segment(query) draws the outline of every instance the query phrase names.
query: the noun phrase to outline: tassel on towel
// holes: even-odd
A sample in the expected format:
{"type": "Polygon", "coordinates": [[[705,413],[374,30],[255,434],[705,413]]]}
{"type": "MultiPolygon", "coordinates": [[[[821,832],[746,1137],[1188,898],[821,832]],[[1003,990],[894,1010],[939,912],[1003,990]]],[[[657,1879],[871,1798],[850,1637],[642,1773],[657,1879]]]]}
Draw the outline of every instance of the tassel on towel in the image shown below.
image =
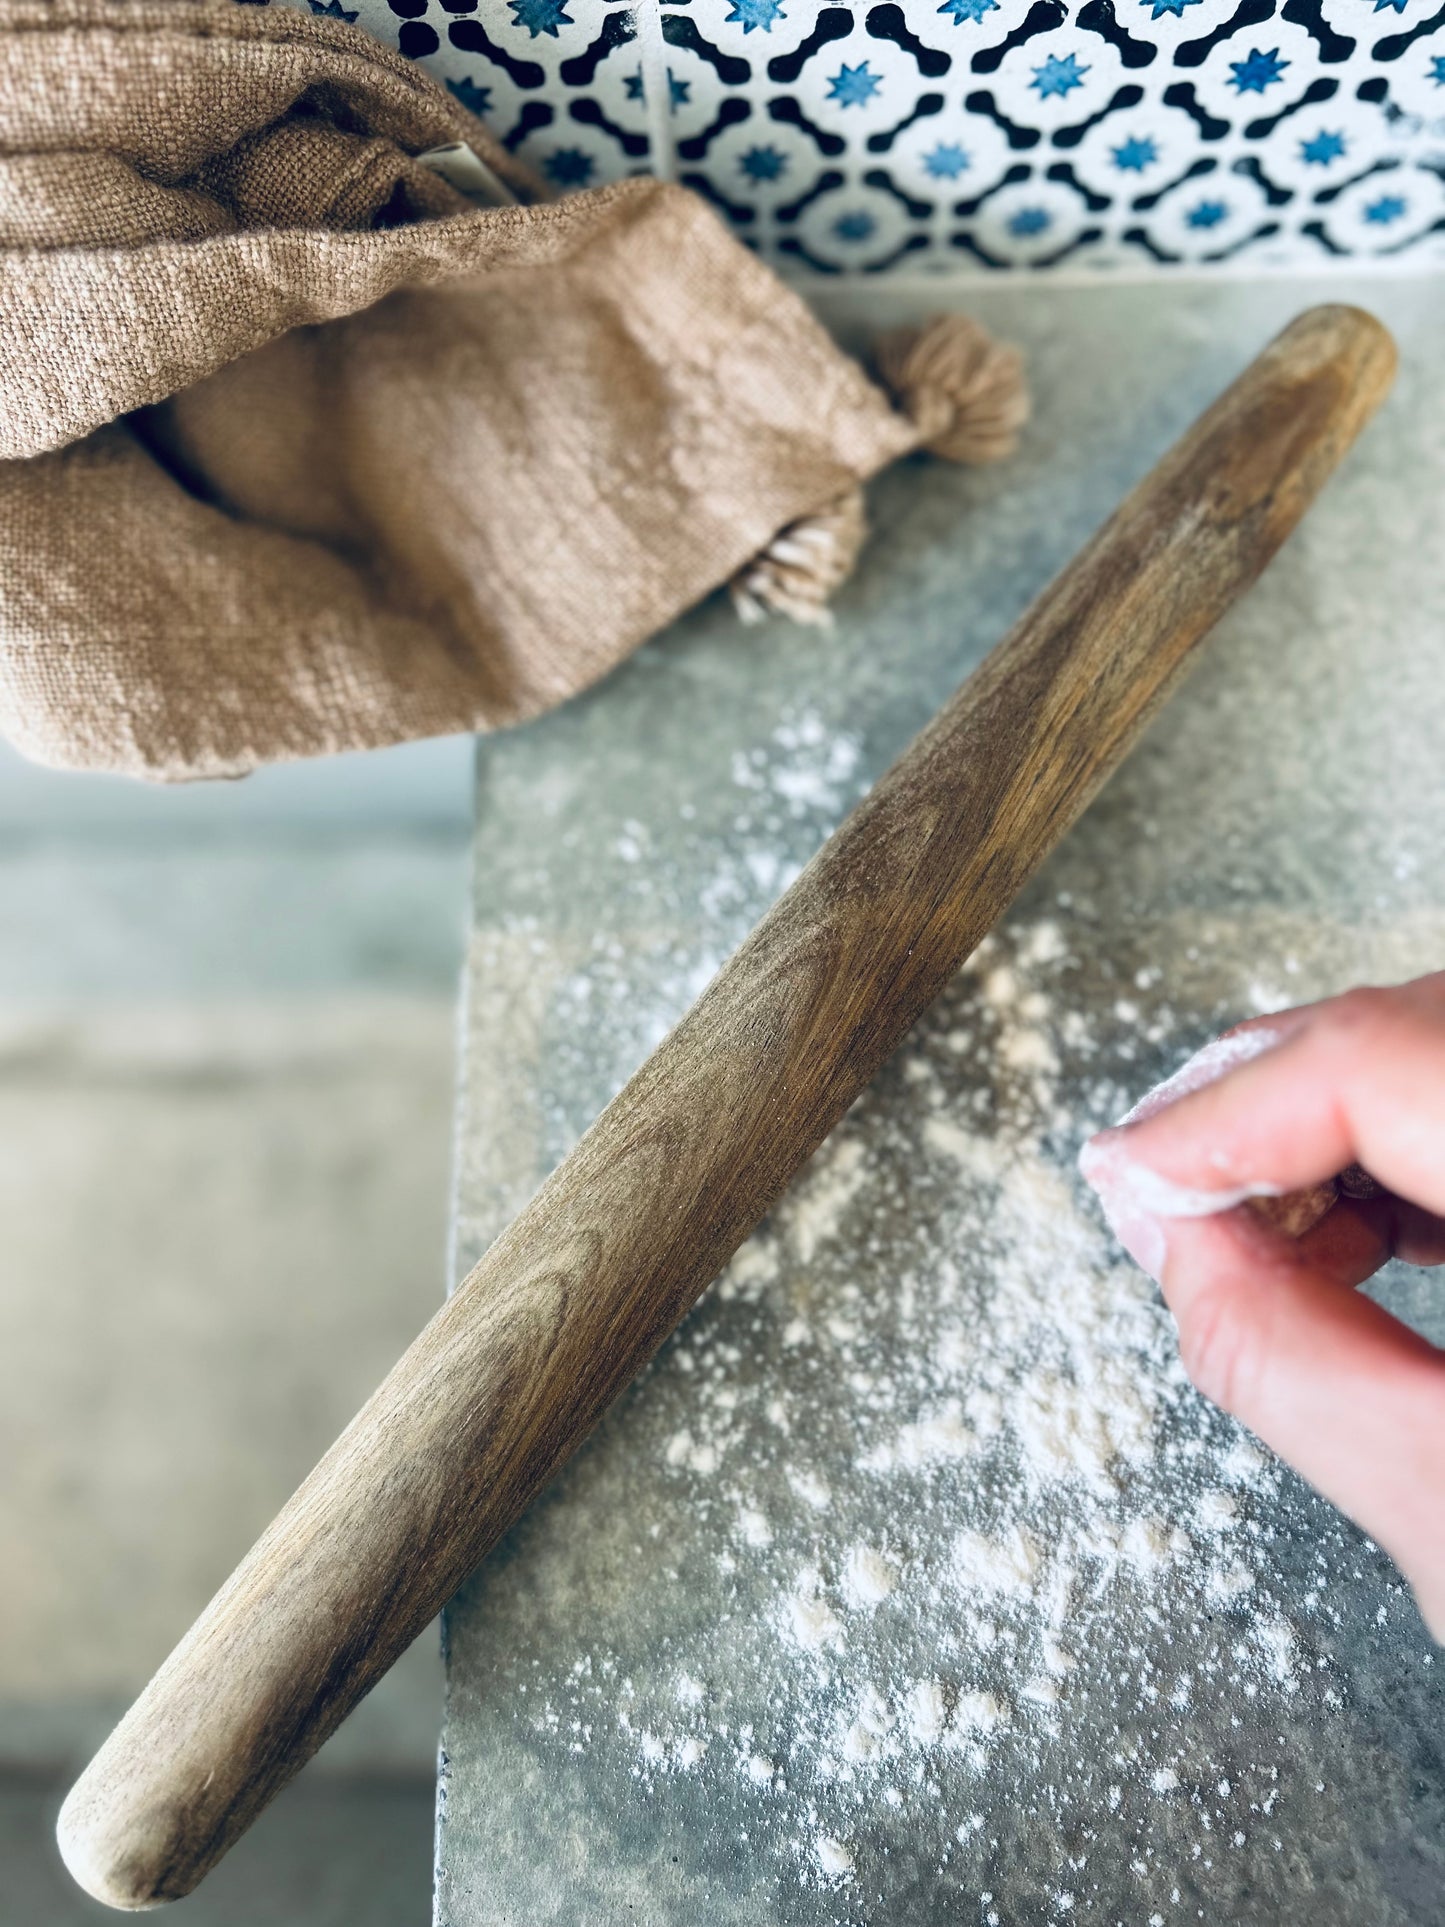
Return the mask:
{"type": "Polygon", "coordinates": [[[881,338],[873,351],[877,372],[918,429],[920,445],[933,454],[963,464],[985,464],[1011,454],[1030,409],[1020,350],[997,341],[966,314],[939,315],[918,329],[900,329],[881,338]]]}
{"type": "Polygon", "coordinates": [[[801,624],[828,626],[833,619],[827,604],[835,588],[850,576],[867,532],[863,491],[857,486],[814,515],[793,522],[731,579],[730,590],[736,612],[744,623],[762,622],[769,613],[784,615],[801,624]]]}
{"type": "MultiPolygon", "coordinates": [[[[1020,350],[998,342],[967,315],[944,313],[917,328],[900,329],[880,338],[873,353],[877,373],[917,430],[920,447],[945,459],[966,464],[986,464],[1011,454],[1030,409],[1020,350]]],[[[758,623],[771,612],[804,624],[827,625],[832,621],[828,603],[835,589],[851,574],[867,532],[863,491],[856,487],[814,514],[791,524],[732,578],[729,586],[735,609],[743,622],[758,623]]]]}

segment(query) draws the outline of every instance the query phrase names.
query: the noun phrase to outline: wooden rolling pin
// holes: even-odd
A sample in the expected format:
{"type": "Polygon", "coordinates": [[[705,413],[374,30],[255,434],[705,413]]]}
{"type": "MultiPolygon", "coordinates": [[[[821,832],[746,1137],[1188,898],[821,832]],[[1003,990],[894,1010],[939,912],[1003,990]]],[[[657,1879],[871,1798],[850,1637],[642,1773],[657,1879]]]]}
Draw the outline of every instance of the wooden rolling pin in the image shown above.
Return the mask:
{"type": "Polygon", "coordinates": [[[426,1328],[202,1614],[78,1781],[59,1816],[60,1849],[79,1884],[115,1907],[140,1908],[187,1894],[422,1629],[656,1350],[1093,797],[1175,684],[1197,642],[1269,561],[1388,389],[1396,359],[1389,334],[1366,313],[1324,306],[1297,318],[1168,453],[860,804],[426,1328]]]}

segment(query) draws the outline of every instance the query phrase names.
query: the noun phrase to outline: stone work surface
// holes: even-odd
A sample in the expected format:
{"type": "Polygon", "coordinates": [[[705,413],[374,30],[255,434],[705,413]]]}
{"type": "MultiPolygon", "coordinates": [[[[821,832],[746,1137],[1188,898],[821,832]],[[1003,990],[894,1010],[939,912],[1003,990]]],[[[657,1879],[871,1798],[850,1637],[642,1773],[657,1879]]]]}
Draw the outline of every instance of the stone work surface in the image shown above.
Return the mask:
{"type": "MultiPolygon", "coordinates": [[[[472,744],[459,740],[263,772],[244,783],[155,788],[37,769],[0,747],[0,1534],[0,1919],[40,1927],[116,1919],[69,1881],[54,1845],[54,1817],[69,1783],[186,1626],[434,1308],[445,1276],[456,981],[462,952],[472,744]]],[[[405,1927],[428,1916],[432,1782],[442,1675],[432,1628],[181,1912],[189,1927],[265,1922],[405,1927]]]]}
{"type": "MultiPolygon", "coordinates": [[[[1440,964],[1445,945],[1438,851],[1445,796],[1439,669],[1442,287],[1401,281],[1368,290],[1402,340],[1401,388],[1291,545],[1221,631],[1144,744],[647,1372],[451,1608],[436,1907],[441,1927],[895,1923],[1297,1923],[1427,1927],[1445,1881],[1444,1672],[1389,1561],[1186,1384],[1158,1295],[1111,1244],[1072,1167],[1079,1141],[1228,1021],[1369,979],[1396,979],[1440,964]]],[[[830,634],[737,629],[720,603],[704,608],[591,695],[527,731],[483,745],[458,1223],[459,1267],[471,1263],[856,798],[1189,418],[1306,299],[1361,297],[1333,284],[988,291],[977,312],[1029,350],[1038,416],[1015,463],[976,475],[910,463],[873,491],[874,538],[830,634]]],[[[1394,1270],[1379,1291],[1437,1338],[1445,1313],[1427,1275],[1394,1270]]],[[[907,316],[905,299],[849,294],[829,311],[843,333],[907,316]]]]}

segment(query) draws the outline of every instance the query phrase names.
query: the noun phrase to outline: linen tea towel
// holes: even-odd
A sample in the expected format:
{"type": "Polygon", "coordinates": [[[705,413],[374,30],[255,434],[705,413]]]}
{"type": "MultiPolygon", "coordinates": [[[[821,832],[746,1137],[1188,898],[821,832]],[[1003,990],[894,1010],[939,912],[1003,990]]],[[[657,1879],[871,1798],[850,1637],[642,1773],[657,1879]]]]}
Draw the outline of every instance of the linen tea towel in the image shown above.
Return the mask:
{"type": "Polygon", "coordinates": [[[227,0],[0,0],[0,732],[38,761],[166,779],[240,774],[260,763],[522,721],[587,686],[682,610],[730,579],[743,609],[815,614],[862,538],[859,482],[920,443],[966,460],[1004,453],[1025,410],[1017,357],[959,316],[886,346],[879,359],[903,412],[835,345],[795,296],[685,190],[641,178],[553,203],[450,95],[406,61],[343,22],[227,0]],[[503,204],[478,207],[421,156],[462,145],[503,204]]]}

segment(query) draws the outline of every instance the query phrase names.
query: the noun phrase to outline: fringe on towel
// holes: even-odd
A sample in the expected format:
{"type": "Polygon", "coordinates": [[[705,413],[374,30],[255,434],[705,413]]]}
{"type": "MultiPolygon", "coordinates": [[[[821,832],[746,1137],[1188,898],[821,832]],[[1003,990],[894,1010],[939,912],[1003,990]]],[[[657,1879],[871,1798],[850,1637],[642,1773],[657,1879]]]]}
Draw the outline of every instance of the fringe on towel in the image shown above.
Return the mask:
{"type": "MultiPolygon", "coordinates": [[[[944,313],[917,328],[896,330],[879,339],[874,351],[875,371],[918,430],[919,446],[944,459],[967,464],[986,464],[1011,454],[1030,409],[1020,350],[998,342],[970,316],[944,313]]],[[[867,532],[862,488],[854,488],[817,513],[792,523],[732,578],[729,592],[741,621],[754,624],[775,613],[804,624],[827,625],[832,619],[828,604],[835,589],[851,574],[867,532]]]]}
{"type": "Polygon", "coordinates": [[[856,486],[825,508],[786,527],[733,577],[729,586],[734,607],[743,623],[757,623],[770,614],[785,615],[797,623],[827,626],[833,619],[827,604],[835,588],[850,576],[867,532],[863,490],[856,486]]]}
{"type": "Polygon", "coordinates": [[[879,376],[917,428],[921,447],[936,455],[962,464],[985,464],[1013,453],[1020,429],[1030,413],[1020,350],[995,340],[982,326],[964,314],[938,315],[918,329],[901,329],[883,336],[874,347],[874,363],[879,376]]]}

